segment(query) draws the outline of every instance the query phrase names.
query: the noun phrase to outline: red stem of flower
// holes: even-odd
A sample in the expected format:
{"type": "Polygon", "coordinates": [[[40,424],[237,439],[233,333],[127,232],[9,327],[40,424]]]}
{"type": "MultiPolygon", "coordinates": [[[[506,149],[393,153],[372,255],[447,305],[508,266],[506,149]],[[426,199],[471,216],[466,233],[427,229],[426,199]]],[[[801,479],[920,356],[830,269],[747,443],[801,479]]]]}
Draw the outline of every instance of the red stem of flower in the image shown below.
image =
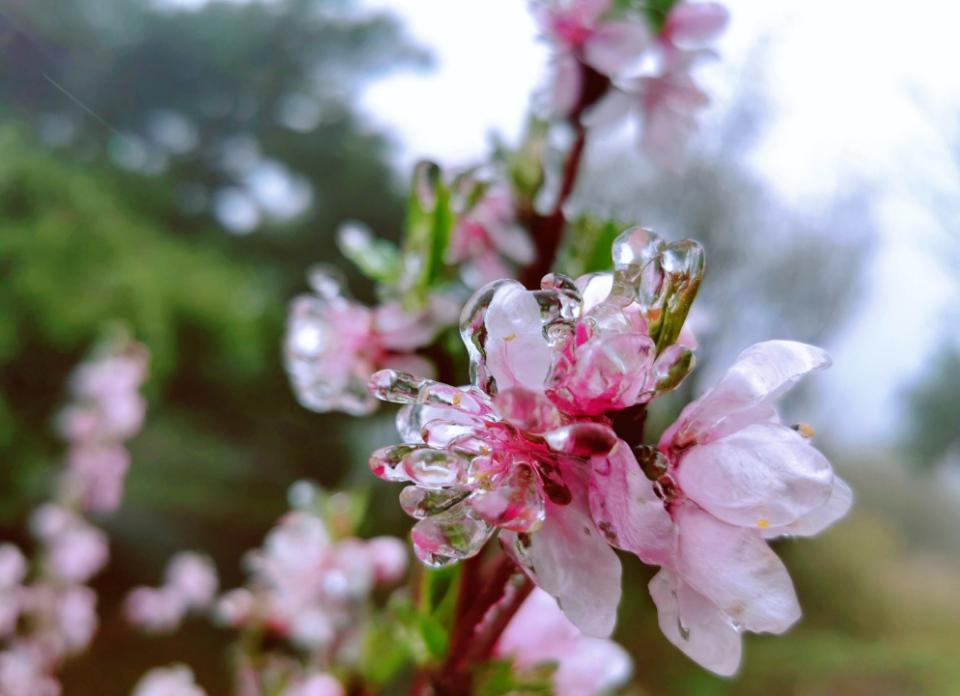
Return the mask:
{"type": "Polygon", "coordinates": [[[427,674],[418,675],[412,692],[421,696],[457,696],[470,693],[472,676],[475,667],[489,659],[502,632],[534,586],[508,557],[502,554],[486,578],[482,577],[482,562],[478,556],[464,564],[456,620],[446,660],[431,680],[427,674]]]}
{"type": "Polygon", "coordinates": [[[536,260],[524,269],[520,279],[525,286],[532,289],[538,288],[542,277],[552,270],[562,239],[566,221],[563,209],[575,187],[586,143],[586,129],[582,121],[582,115],[590,107],[597,103],[610,87],[609,79],[581,61],[580,66],[582,87],[580,98],[567,118],[575,130],[575,139],[565,165],[560,189],[553,211],[543,216],[531,210],[521,213],[520,218],[530,233],[536,247],[536,260]]]}

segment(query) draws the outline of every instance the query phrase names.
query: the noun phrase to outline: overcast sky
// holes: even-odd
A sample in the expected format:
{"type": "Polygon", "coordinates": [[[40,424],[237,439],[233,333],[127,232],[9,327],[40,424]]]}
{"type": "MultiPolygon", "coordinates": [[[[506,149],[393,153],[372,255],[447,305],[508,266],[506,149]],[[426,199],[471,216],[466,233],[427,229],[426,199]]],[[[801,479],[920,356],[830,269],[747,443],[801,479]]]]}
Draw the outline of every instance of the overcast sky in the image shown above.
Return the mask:
{"type": "MultiPolygon", "coordinates": [[[[813,207],[851,180],[867,182],[875,191],[881,242],[868,269],[869,293],[853,319],[830,346],[836,365],[822,382],[829,392],[824,417],[831,422],[830,432],[852,438],[891,436],[899,425],[898,391],[915,375],[946,327],[948,301],[957,301],[958,285],[941,259],[950,235],[924,199],[931,194],[960,200],[960,180],[948,150],[950,138],[960,140],[958,67],[960,52],[955,36],[960,6],[936,0],[888,3],[871,0],[728,0],[733,22],[718,45],[723,61],[702,76],[719,107],[731,96],[748,53],[763,39],[767,47],[770,115],[767,132],[749,161],[777,193],[791,205],[813,207]]],[[[541,80],[547,51],[535,38],[535,27],[522,0],[366,0],[367,6],[391,9],[403,18],[411,35],[435,54],[436,69],[422,74],[397,74],[374,84],[364,93],[363,104],[371,119],[392,131],[400,144],[399,167],[425,156],[456,164],[483,156],[491,130],[515,137],[521,127],[532,87],[541,80]]]]}

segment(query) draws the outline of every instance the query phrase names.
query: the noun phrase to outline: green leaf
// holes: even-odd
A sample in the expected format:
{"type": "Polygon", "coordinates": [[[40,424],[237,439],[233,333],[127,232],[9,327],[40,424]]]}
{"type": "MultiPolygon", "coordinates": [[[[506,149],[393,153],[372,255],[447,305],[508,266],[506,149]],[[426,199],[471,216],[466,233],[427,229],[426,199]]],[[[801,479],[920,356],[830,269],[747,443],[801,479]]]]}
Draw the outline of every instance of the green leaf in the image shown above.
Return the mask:
{"type": "Polygon", "coordinates": [[[439,165],[424,160],[415,166],[408,207],[407,233],[403,256],[403,273],[410,277],[410,286],[404,289],[412,296],[407,298],[417,304],[425,301],[428,290],[442,279],[445,268],[445,259],[455,221],[451,205],[451,190],[445,183],[439,165]]]}
{"type": "Polygon", "coordinates": [[[586,273],[612,270],[611,247],[617,236],[631,225],[612,219],[603,220],[584,215],[577,218],[568,225],[559,255],[558,267],[562,273],[575,278],[586,273]]]}
{"type": "Polygon", "coordinates": [[[337,244],[343,256],[352,262],[365,275],[372,280],[384,284],[394,284],[399,280],[402,268],[400,253],[396,245],[385,239],[375,238],[367,227],[360,223],[351,221],[341,226],[337,235],[337,244]]]}
{"type": "Polygon", "coordinates": [[[557,667],[556,662],[544,662],[519,672],[510,660],[494,660],[478,667],[474,680],[474,693],[478,696],[549,696],[555,693],[554,677],[557,667]]]}

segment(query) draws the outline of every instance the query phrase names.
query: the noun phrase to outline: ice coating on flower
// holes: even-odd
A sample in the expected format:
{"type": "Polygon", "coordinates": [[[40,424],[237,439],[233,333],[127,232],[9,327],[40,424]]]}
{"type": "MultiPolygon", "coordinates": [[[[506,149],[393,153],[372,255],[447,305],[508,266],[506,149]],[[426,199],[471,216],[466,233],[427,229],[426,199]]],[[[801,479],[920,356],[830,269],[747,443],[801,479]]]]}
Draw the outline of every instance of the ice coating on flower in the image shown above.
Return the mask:
{"type": "MultiPolygon", "coordinates": [[[[493,397],[477,387],[460,388],[385,370],[371,378],[371,391],[380,398],[405,404],[397,419],[404,444],[384,448],[371,455],[370,468],[381,479],[412,483],[401,492],[401,506],[418,521],[411,532],[415,551],[422,562],[435,567],[473,556],[499,530],[501,539],[535,581],[559,598],[568,614],[587,633],[608,634],[613,626],[619,594],[619,562],[591,520],[586,499],[587,457],[607,452],[616,440],[610,427],[600,422],[575,422],[562,415],[544,394],[514,386],[501,390],[493,397]],[[599,581],[582,586],[589,564],[599,581]]],[[[496,320],[504,324],[494,336],[496,341],[509,329],[510,319],[506,314],[496,320]]],[[[500,373],[499,385],[509,380],[500,373]]]]}
{"type": "Polygon", "coordinates": [[[205,692],[196,684],[194,675],[191,669],[185,665],[177,664],[166,667],[155,668],[147,672],[138,682],[132,692],[132,696],[205,696],[205,692]]]}
{"type": "Polygon", "coordinates": [[[482,196],[456,223],[447,252],[447,263],[461,264],[461,275],[468,286],[475,288],[495,280],[512,276],[513,272],[507,262],[522,266],[534,261],[535,251],[527,232],[516,222],[513,202],[509,188],[502,185],[492,185],[482,196]]]}
{"type": "Polygon", "coordinates": [[[650,586],[664,634],[691,658],[721,675],[734,674],[741,658],[740,635],[742,631],[783,633],[800,617],[800,608],[787,570],[765,541],[774,536],[815,534],[844,515],[853,500],[848,486],[834,474],[829,463],[803,435],[779,422],[774,404],[802,375],[830,364],[825,352],[812,346],[788,341],[770,341],[747,348],[715,387],[687,406],[662,437],[658,447],[641,446],[632,451],[622,442],[603,463],[595,463],[590,502],[596,519],[612,543],[662,567],[650,586]]]}
{"type": "Polygon", "coordinates": [[[502,658],[510,658],[518,668],[524,669],[547,663],[556,663],[556,670],[553,676],[554,694],[558,696],[588,696],[608,692],[624,684],[632,672],[631,660],[624,649],[610,640],[585,636],[570,622],[548,593],[536,588],[525,601],[502,634],[495,649],[495,655],[502,658]]]}
{"type": "Polygon", "coordinates": [[[336,271],[319,266],[311,271],[311,282],[314,292],[297,297],[291,303],[284,343],[286,368],[298,399],[307,408],[321,412],[338,410],[357,415],[368,414],[376,408],[376,401],[366,392],[366,382],[373,372],[383,367],[400,365],[419,374],[431,375],[434,367],[426,360],[409,352],[432,342],[439,330],[450,321],[447,303],[441,298],[433,299],[423,310],[409,311],[394,300],[372,309],[347,297],[336,271]]]}

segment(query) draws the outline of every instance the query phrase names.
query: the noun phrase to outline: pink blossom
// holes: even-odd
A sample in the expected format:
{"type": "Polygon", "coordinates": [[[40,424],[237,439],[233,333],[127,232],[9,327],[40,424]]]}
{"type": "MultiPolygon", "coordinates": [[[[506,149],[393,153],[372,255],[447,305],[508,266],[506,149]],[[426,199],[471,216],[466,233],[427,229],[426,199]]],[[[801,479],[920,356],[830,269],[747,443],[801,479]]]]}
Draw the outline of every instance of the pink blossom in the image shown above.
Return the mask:
{"type": "Polygon", "coordinates": [[[102,531],[91,525],[81,517],[60,506],[48,503],[35,510],[30,522],[33,533],[44,545],[45,561],[47,569],[53,576],[67,582],[84,583],[103,568],[108,558],[107,537],[102,531]]]}
{"type": "Polygon", "coordinates": [[[62,638],[66,653],[75,653],[84,650],[92,640],[98,625],[98,619],[96,611],[97,597],[96,593],[88,587],[80,585],[74,585],[66,588],[58,595],[56,603],[56,618],[58,633],[62,638]]]}
{"type": "Polygon", "coordinates": [[[28,569],[26,560],[18,547],[11,543],[0,543],[0,590],[12,588],[17,586],[22,582],[26,575],[28,569]]]}
{"type": "Polygon", "coordinates": [[[569,113],[579,98],[581,77],[579,63],[583,63],[605,76],[614,77],[637,61],[650,45],[651,37],[650,29],[643,19],[617,18],[611,8],[611,0],[574,0],[570,2],[540,2],[535,5],[535,13],[543,33],[557,47],[553,68],[553,107],[559,113],[569,113]]]}
{"type": "Polygon", "coordinates": [[[684,409],[678,419],[664,434],[657,449],[641,447],[635,455],[621,442],[603,462],[595,460],[590,499],[593,513],[612,544],[636,553],[643,561],[664,567],[650,585],[664,635],[694,660],[720,674],[734,674],[740,662],[741,631],[783,633],[800,617],[800,609],[787,570],[765,542],[776,536],[815,534],[844,515],[853,499],[848,486],[834,474],[828,461],[798,431],[780,424],[775,407],[776,401],[806,373],[828,366],[827,354],[815,347],[788,341],[769,341],[746,349],[716,386],[684,409]]]}
{"type": "Polygon", "coordinates": [[[109,513],[115,511],[122,501],[125,477],[130,465],[130,458],[126,449],[120,444],[108,445],[73,446],[68,454],[65,484],[69,496],[76,499],[85,510],[98,513],[109,513]]]}
{"type": "Polygon", "coordinates": [[[298,398],[305,407],[318,411],[338,410],[357,415],[370,413],[377,405],[366,391],[366,382],[370,374],[383,367],[396,365],[421,374],[433,374],[433,367],[427,360],[410,352],[431,342],[441,328],[450,321],[448,304],[440,298],[435,299],[423,310],[409,311],[393,300],[372,309],[347,298],[335,275],[324,269],[314,269],[310,275],[314,293],[297,297],[291,304],[284,346],[286,367],[298,398]]]}
{"type": "Polygon", "coordinates": [[[550,595],[536,588],[520,608],[502,634],[495,649],[496,657],[512,659],[514,665],[521,670],[552,662],[558,665],[553,677],[556,696],[585,696],[607,692],[620,686],[629,678],[632,668],[630,658],[624,649],[610,640],[585,636],[568,620],[550,595]]]}
{"type": "Polygon", "coordinates": [[[195,678],[189,667],[180,664],[162,668],[155,668],[146,673],[135,686],[132,696],[205,696],[205,692],[195,683],[195,678]]]}
{"type": "Polygon", "coordinates": [[[51,676],[47,673],[43,665],[38,662],[33,651],[21,645],[12,647],[0,652],[0,694],[15,696],[60,696],[61,692],[60,684],[51,676]]]}
{"type": "Polygon", "coordinates": [[[521,266],[529,264],[534,260],[535,251],[529,237],[524,229],[517,224],[510,191],[506,186],[496,185],[486,191],[479,201],[458,220],[448,250],[447,262],[462,264],[461,272],[465,283],[471,287],[478,287],[494,280],[511,276],[511,271],[504,259],[521,266]]]}
{"type": "Polygon", "coordinates": [[[370,539],[365,545],[373,566],[375,579],[378,583],[389,584],[397,582],[403,578],[408,565],[408,554],[406,546],[401,540],[394,537],[382,536],[370,539]]]}
{"type": "Polygon", "coordinates": [[[209,607],[215,597],[218,585],[218,581],[215,567],[211,559],[204,555],[193,552],[182,552],[177,554],[169,561],[165,573],[165,584],[174,594],[178,595],[189,609],[203,609],[209,607]]]}
{"type": "Polygon", "coordinates": [[[405,443],[374,452],[369,463],[375,475],[387,480],[412,482],[401,493],[401,504],[407,513],[419,520],[412,531],[415,553],[427,565],[440,566],[474,555],[498,531],[502,543],[542,588],[560,598],[569,617],[586,633],[607,635],[612,630],[619,596],[620,564],[590,519],[586,496],[588,468],[585,456],[606,452],[616,439],[608,426],[597,422],[570,422],[544,396],[515,385],[492,397],[475,387],[458,388],[393,372],[380,372],[371,379],[372,390],[381,398],[406,403],[397,421],[405,443]]]}
{"type": "Polygon", "coordinates": [[[299,678],[285,688],[282,696],[345,696],[347,692],[337,679],[326,673],[312,673],[299,678]]]}
{"type": "Polygon", "coordinates": [[[163,633],[176,629],[185,616],[187,608],[181,596],[167,586],[158,588],[141,586],[130,591],[126,598],[124,607],[127,620],[133,625],[148,632],[163,633]]]}
{"type": "Polygon", "coordinates": [[[139,387],[146,377],[147,355],[142,347],[132,343],[124,346],[123,350],[83,364],[78,367],[71,380],[71,389],[78,404],[66,412],[63,420],[65,436],[70,439],[118,441],[129,439],[142,427],[145,410],[145,402],[138,392],[139,387]]]}

